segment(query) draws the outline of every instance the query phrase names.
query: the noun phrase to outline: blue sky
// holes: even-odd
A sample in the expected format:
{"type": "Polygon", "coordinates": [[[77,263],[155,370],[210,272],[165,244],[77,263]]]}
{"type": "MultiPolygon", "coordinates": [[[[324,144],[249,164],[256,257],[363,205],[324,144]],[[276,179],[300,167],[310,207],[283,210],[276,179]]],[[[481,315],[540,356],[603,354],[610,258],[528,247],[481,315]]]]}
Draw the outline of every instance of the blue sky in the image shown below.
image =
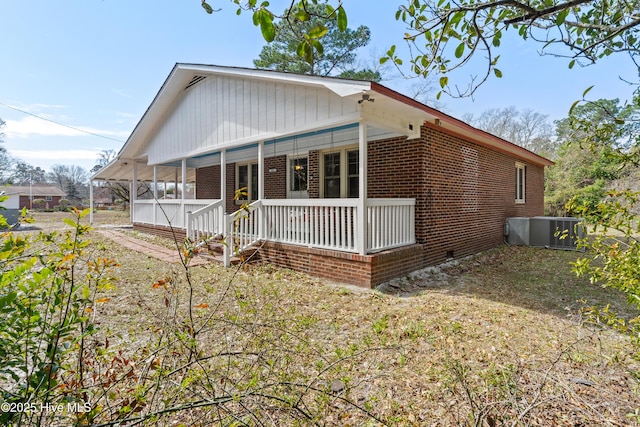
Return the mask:
{"type": "MultiPolygon", "coordinates": [[[[264,44],[258,29],[253,26],[249,15],[237,16],[231,1],[221,0],[209,3],[224,10],[208,16],[200,6],[200,0],[29,0],[0,0],[0,116],[6,123],[4,145],[12,154],[31,164],[48,170],[53,164],[78,165],[90,170],[100,150],[120,148],[141,117],[176,62],[196,63],[250,67],[264,44]],[[76,128],[64,127],[36,118],[35,115],[76,128]],[[33,114],[29,116],[10,107],[33,114]],[[103,136],[90,135],[77,129],[103,136]]],[[[473,99],[441,98],[445,112],[457,117],[470,113],[479,114],[486,109],[513,106],[522,109],[529,108],[555,119],[565,117],[570,106],[588,86],[595,85],[590,96],[627,99],[632,89],[618,78],[637,80],[637,71],[626,57],[610,58],[592,67],[567,69],[568,60],[538,56],[536,45],[513,39],[503,44],[501,55],[503,78],[491,80],[480,88],[473,99]]],[[[394,43],[401,45],[405,28],[393,18],[400,1],[380,0],[343,0],[349,16],[349,26],[368,25],[372,34],[371,44],[360,52],[361,64],[369,66],[394,43]]],[[[414,81],[403,79],[394,68],[386,68],[383,84],[406,94],[414,81]]],[[[272,1],[275,10],[283,9],[286,2],[272,1]]],[[[463,69],[463,76],[474,74],[475,69],[463,69]]]]}

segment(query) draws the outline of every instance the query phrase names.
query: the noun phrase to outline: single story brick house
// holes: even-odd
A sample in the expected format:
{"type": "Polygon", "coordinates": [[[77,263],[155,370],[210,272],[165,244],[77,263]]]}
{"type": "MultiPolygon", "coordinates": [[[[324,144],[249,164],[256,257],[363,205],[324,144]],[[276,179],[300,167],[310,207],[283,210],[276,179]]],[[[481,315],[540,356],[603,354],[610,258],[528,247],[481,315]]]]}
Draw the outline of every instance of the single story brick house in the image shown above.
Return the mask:
{"type": "Polygon", "coordinates": [[[10,186],[0,187],[0,192],[9,197],[5,202],[0,202],[0,205],[8,209],[21,209],[25,208],[32,209],[32,201],[39,200],[44,200],[44,207],[49,208],[53,208],[59,205],[60,200],[65,197],[65,192],[61,190],[55,185],[39,184],[34,185],[16,186],[10,186]]]}
{"type": "Polygon", "coordinates": [[[553,163],[525,149],[476,128],[377,83],[241,68],[177,63],[115,160],[92,176],[92,181],[130,181],[134,186],[145,181],[156,191],[168,182],[183,190],[195,186],[195,199],[159,200],[133,200],[131,212],[134,229],[164,234],[171,228],[193,239],[217,235],[227,236],[226,265],[232,252],[260,243],[259,258],[273,264],[342,282],[369,287],[446,260],[476,253],[502,244],[505,218],[543,215],[543,169],[553,163]],[[249,213],[233,215],[245,201],[250,203],[249,213]],[[239,188],[247,188],[242,201],[233,198],[239,188]]]}

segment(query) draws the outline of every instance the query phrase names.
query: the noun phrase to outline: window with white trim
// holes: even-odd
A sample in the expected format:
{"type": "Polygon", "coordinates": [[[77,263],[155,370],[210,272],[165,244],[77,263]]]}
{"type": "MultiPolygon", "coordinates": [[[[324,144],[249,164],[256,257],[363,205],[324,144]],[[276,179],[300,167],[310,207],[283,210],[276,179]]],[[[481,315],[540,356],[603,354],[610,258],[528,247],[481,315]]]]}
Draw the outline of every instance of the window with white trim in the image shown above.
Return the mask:
{"type": "Polygon", "coordinates": [[[288,172],[288,198],[308,198],[308,156],[299,156],[297,157],[289,157],[288,161],[289,165],[288,172]]]}
{"type": "Polygon", "coordinates": [[[526,174],[526,166],[520,163],[516,163],[515,168],[515,203],[525,203],[526,179],[525,180],[526,174]]]}
{"type": "Polygon", "coordinates": [[[242,202],[247,201],[255,201],[258,197],[258,164],[256,163],[236,164],[236,190],[243,189],[243,194],[239,194],[238,201],[242,202]]]}
{"type": "Polygon", "coordinates": [[[327,151],[320,153],[320,171],[321,175],[320,186],[320,197],[325,198],[359,198],[359,151],[357,147],[351,147],[338,150],[327,151]]]}

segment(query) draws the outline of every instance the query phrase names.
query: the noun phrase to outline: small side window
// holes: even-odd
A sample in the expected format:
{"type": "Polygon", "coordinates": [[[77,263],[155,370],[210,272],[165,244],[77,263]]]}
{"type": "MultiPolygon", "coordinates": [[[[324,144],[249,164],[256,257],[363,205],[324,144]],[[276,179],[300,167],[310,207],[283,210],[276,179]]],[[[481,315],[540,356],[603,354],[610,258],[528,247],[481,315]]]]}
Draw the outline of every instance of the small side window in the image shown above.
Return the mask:
{"type": "Polygon", "coordinates": [[[525,203],[525,188],[526,167],[524,164],[516,163],[515,170],[515,203],[525,203]]]}

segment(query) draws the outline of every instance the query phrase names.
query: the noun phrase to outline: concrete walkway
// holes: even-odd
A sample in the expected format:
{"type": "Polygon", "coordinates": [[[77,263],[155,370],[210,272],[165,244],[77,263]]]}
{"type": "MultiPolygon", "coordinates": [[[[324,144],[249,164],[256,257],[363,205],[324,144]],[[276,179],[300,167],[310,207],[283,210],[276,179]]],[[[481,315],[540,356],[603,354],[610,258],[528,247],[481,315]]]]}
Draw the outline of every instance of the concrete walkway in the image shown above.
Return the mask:
{"type": "MultiPolygon", "coordinates": [[[[166,262],[182,264],[180,257],[180,255],[176,249],[171,249],[135,238],[127,234],[112,228],[96,228],[95,230],[104,236],[125,247],[148,255],[166,262]]],[[[201,257],[196,257],[190,261],[190,266],[208,264],[209,262],[205,259],[201,257]]]]}

